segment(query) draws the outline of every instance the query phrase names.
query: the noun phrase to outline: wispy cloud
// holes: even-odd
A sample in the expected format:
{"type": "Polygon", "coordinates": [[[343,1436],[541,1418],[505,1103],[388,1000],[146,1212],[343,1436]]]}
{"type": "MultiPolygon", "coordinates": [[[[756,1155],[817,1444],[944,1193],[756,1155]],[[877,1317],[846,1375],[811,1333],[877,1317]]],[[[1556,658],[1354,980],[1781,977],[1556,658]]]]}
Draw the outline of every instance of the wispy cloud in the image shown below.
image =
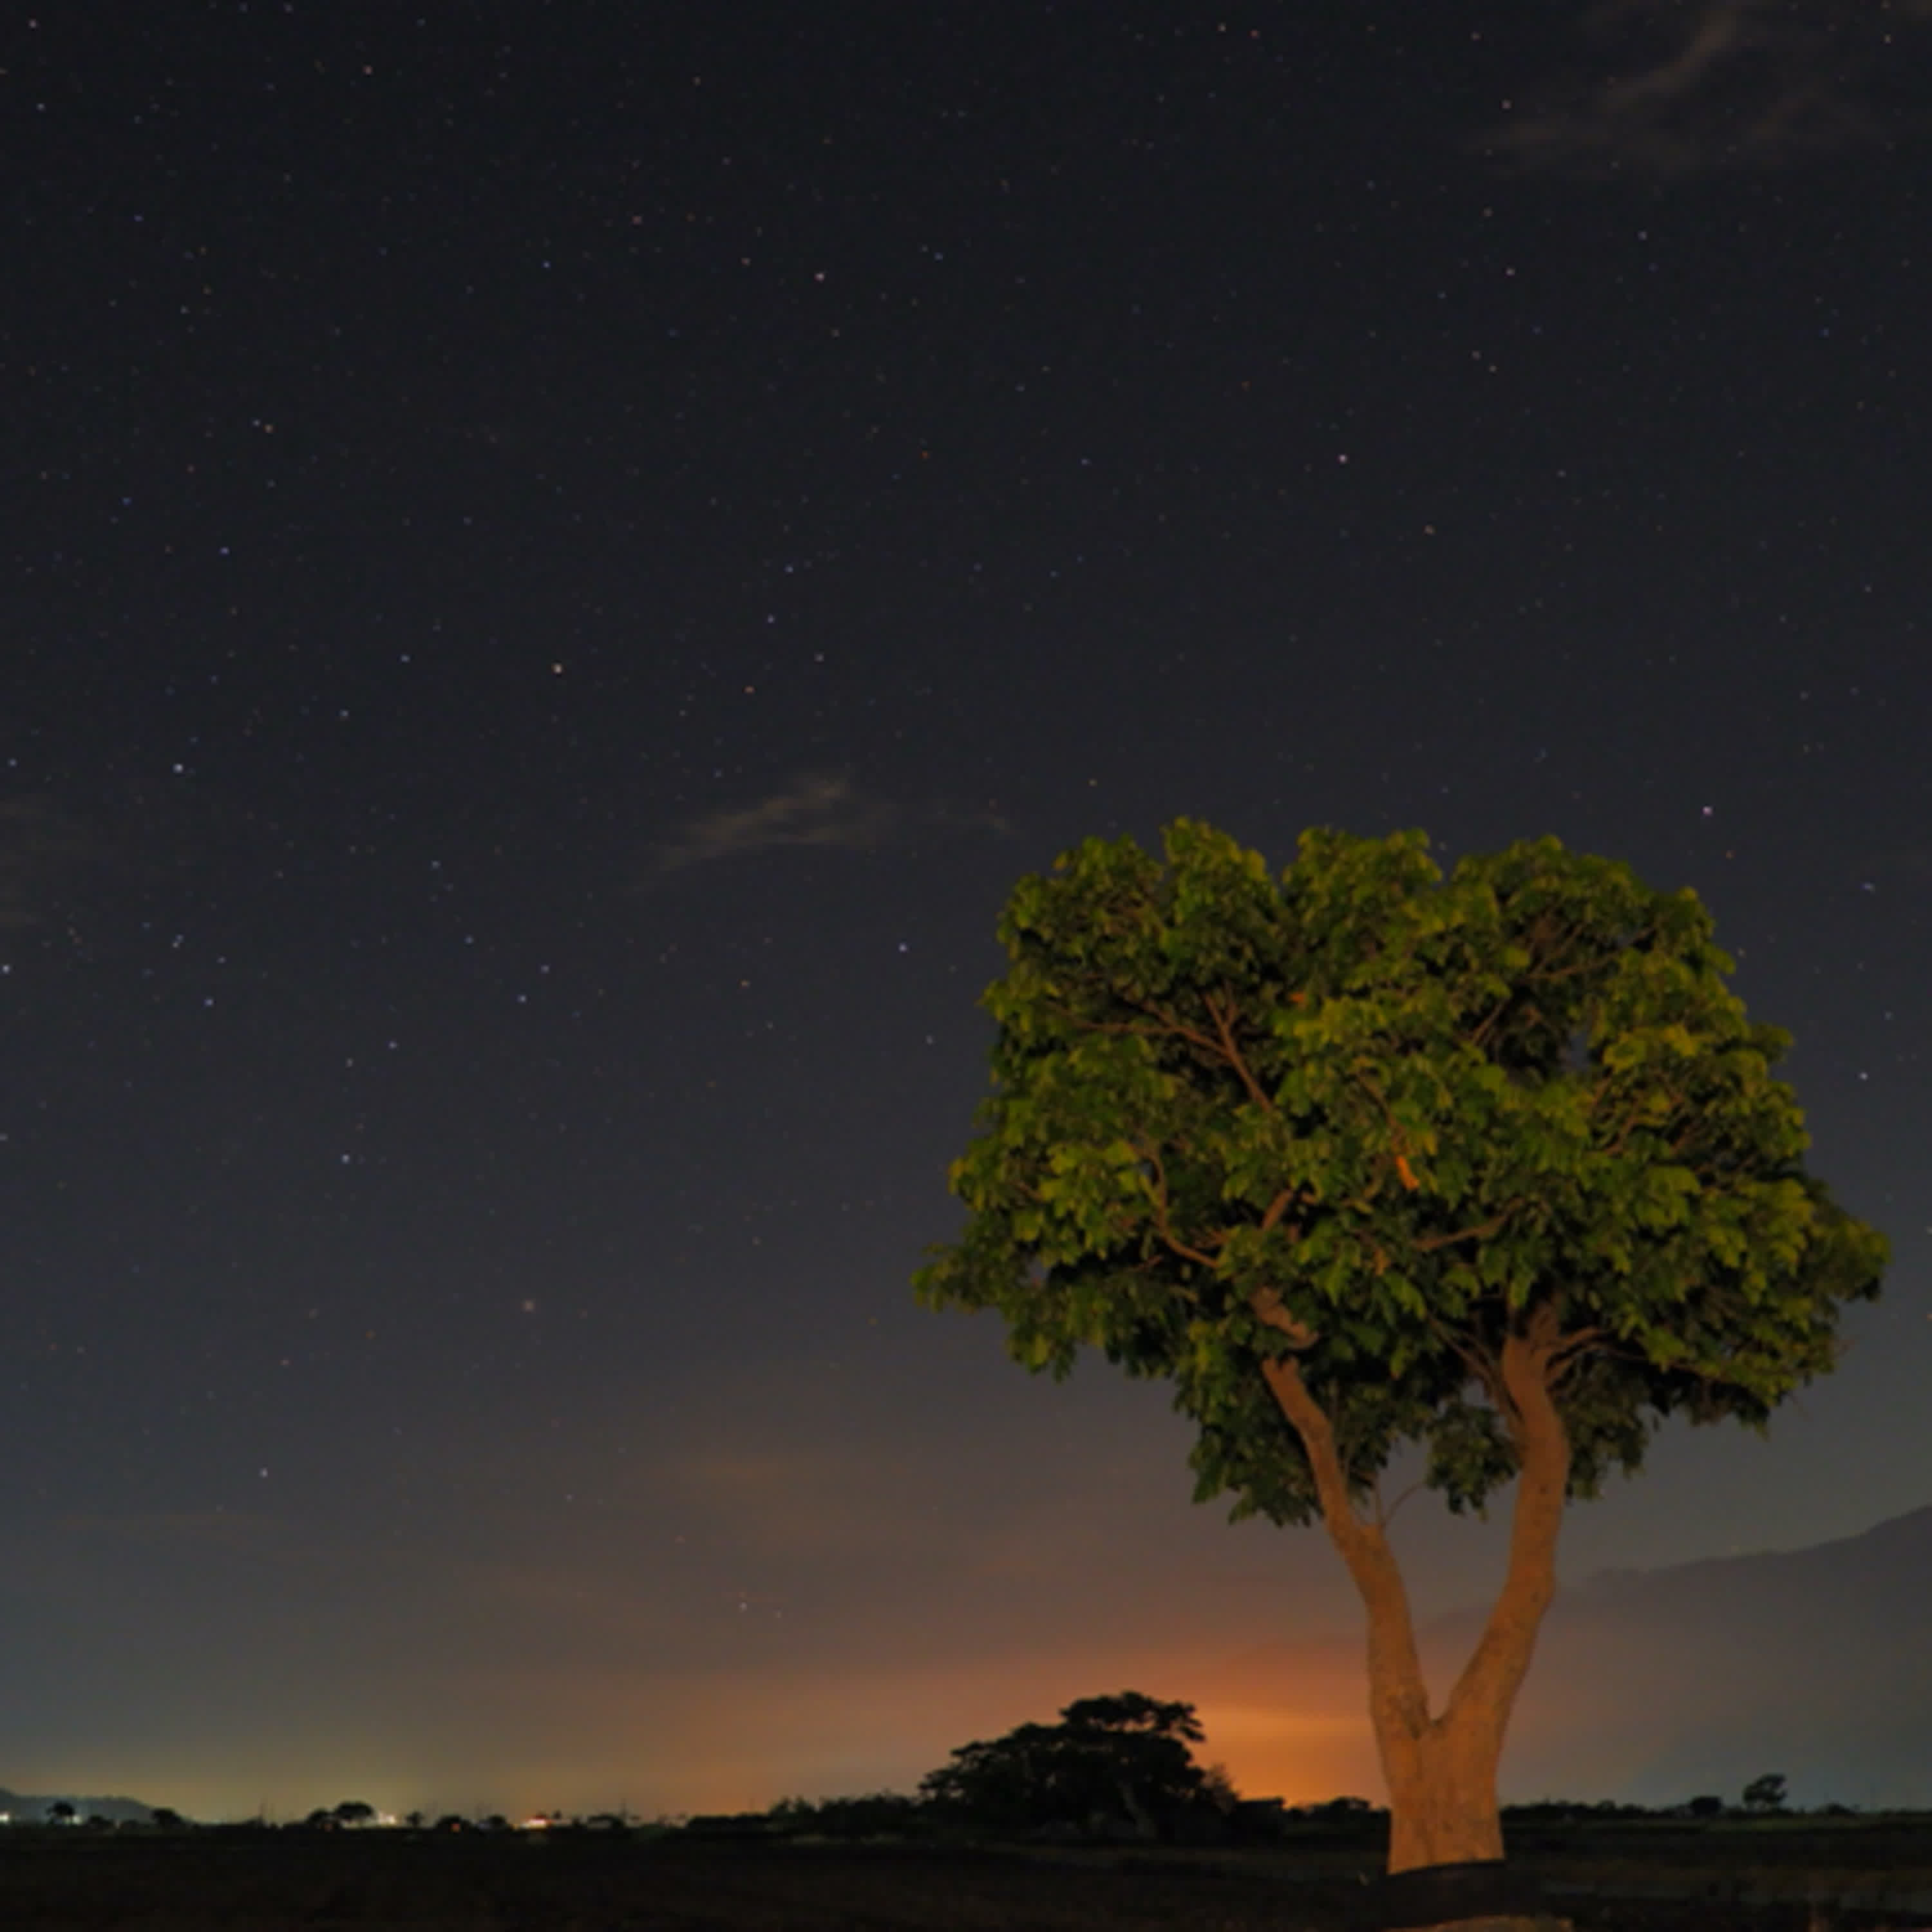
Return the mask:
{"type": "Polygon", "coordinates": [[[661,874],[782,848],[832,848],[857,850],[872,850],[922,829],[943,826],[1004,832],[1008,826],[997,812],[946,806],[905,806],[865,790],[846,773],[818,773],[803,776],[787,787],[751,804],[706,814],[687,822],[658,848],[655,870],[661,874]]]}
{"type": "Polygon", "coordinates": [[[1581,70],[1554,80],[1535,99],[1517,104],[1508,124],[1489,131],[1482,145],[1527,167],[1589,175],[1628,173],[1655,178],[1776,166],[1876,138],[1885,131],[1876,96],[1882,91],[1884,63],[1903,59],[1902,28],[1932,22],[1932,0],[1904,0],[1888,8],[1852,0],[1603,0],[1579,16],[1586,51],[1581,70]]]}

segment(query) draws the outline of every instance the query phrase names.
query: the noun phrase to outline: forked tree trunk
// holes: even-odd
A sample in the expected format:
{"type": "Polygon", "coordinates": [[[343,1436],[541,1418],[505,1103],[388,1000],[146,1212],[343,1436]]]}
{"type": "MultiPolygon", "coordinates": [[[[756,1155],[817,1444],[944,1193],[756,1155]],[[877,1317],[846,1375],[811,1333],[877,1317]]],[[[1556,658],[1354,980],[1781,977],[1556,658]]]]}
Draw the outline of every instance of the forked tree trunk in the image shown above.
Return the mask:
{"type": "Polygon", "coordinates": [[[1497,1396],[1520,1460],[1506,1577],[1479,1640],[1439,1714],[1431,1713],[1406,1586],[1382,1526],[1356,1514],[1328,1414],[1312,1397],[1292,1355],[1264,1365],[1270,1387],[1306,1448],[1327,1528],[1355,1583],[1366,1611],[1371,1716],[1391,1804],[1389,1870],[1503,1858],[1496,1778],[1508,1724],[1555,1586],[1555,1556],[1569,1472],[1569,1443],[1550,1390],[1560,1353],[1552,1322],[1544,1312],[1504,1343],[1497,1396]]]}
{"type": "Polygon", "coordinates": [[[1496,1781],[1502,1738],[1498,1727],[1466,1720],[1454,1726],[1438,1718],[1417,1732],[1406,1723],[1376,1724],[1377,1742],[1390,1795],[1390,1831],[1388,1870],[1393,1872],[1441,1864],[1503,1858],[1496,1781]]]}

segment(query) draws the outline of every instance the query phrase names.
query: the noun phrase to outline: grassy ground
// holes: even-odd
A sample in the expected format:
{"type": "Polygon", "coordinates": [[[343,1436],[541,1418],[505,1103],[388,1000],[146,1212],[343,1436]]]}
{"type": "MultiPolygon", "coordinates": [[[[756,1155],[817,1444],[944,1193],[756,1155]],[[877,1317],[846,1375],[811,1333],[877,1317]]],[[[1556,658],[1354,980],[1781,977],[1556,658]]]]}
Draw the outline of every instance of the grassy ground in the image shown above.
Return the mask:
{"type": "MultiPolygon", "coordinates": [[[[401,1832],[188,1834],[171,1837],[12,1832],[0,1835],[0,1925],[68,1932],[1344,1932],[1364,1862],[1345,1847],[1246,1854],[1004,1852],[513,1838],[413,1838],[401,1832]]],[[[1674,1899],[1564,1896],[1562,1910],[1581,1932],[1849,1932],[1932,1924],[1932,1915],[1814,1909],[1799,1898],[1772,1904],[1742,1899],[1754,1868],[1742,1858],[1720,1861],[1706,1844],[1701,1865],[1660,1858],[1644,1868],[1649,1878],[1718,1874],[1716,1887],[1674,1899]]],[[[1532,1859],[1553,1877],[1584,1876],[1589,1861],[1546,1848],[1532,1859]]]]}
{"type": "Polygon", "coordinates": [[[1184,1926],[1226,1932],[1270,1932],[1346,1924],[1340,1899],[1285,1895],[1264,1874],[1224,1875],[1186,1866],[1174,1870],[1100,1869],[1082,1863],[969,1853],[458,1840],[412,1844],[384,1833],[308,1839],[280,1833],[242,1843],[198,1836],[163,1842],[73,1842],[0,1849],[0,1924],[87,1932],[282,1932],[282,1928],[408,1928],[408,1932],[1130,1932],[1184,1926]]]}

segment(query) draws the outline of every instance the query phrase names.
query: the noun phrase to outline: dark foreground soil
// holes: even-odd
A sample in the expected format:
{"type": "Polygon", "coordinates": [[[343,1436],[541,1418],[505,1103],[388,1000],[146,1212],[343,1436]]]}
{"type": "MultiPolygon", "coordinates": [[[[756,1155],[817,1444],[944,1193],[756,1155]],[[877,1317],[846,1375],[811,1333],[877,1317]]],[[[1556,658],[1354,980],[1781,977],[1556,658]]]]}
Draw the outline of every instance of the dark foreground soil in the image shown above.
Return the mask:
{"type": "MultiPolygon", "coordinates": [[[[1360,1887],[1343,1876],[1311,1876],[1276,1856],[1204,1861],[1152,1856],[1100,1857],[910,1850],[408,1837],[386,1832],[330,1836],[268,1833],[84,1840],[80,1833],[0,1834],[0,1928],[28,1932],[1348,1932],[1360,1887]]],[[[1801,1904],[1753,1906],[1709,1899],[1670,1901],[1564,1900],[1563,1910],[1580,1932],[1855,1932],[1915,1924],[1910,1917],[1819,1911],[1801,1904]]]]}

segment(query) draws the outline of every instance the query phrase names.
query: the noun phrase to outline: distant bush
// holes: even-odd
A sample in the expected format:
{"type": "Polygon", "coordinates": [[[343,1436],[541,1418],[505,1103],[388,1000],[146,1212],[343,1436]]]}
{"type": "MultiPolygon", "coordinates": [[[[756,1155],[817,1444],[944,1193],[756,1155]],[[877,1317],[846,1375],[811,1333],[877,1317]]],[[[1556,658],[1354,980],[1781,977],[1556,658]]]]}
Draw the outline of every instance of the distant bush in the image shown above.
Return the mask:
{"type": "Polygon", "coordinates": [[[1306,1822],[1359,1823],[1386,1814],[1384,1808],[1373,1805],[1367,1798],[1346,1794],[1328,1800],[1303,1804],[1291,1808],[1287,1815],[1294,1820],[1306,1822]]]}
{"type": "Polygon", "coordinates": [[[776,1838],[781,1834],[770,1814],[760,1812],[727,1814],[696,1814],[688,1818],[682,1826],[682,1834],[689,1838],[742,1840],[776,1838]]]}
{"type": "Polygon", "coordinates": [[[1563,1801],[1547,1799],[1532,1803],[1505,1805],[1502,1814],[1505,1820],[1528,1823],[1576,1822],[1600,1820],[1642,1820],[1656,1814],[1641,1804],[1618,1803],[1614,1801],[1563,1801]]]}
{"type": "Polygon", "coordinates": [[[882,1792],[817,1801],[795,1798],[784,1800],[768,1814],[775,1826],[788,1835],[819,1836],[842,1840],[912,1838],[927,1831],[929,1822],[918,1798],[902,1794],[882,1792]]]}
{"type": "Polygon", "coordinates": [[[1228,1835],[1236,1844],[1274,1843],[1288,1836],[1288,1814],[1284,1799],[1276,1797],[1253,1798],[1236,1798],[1228,1816],[1228,1835]]]}

